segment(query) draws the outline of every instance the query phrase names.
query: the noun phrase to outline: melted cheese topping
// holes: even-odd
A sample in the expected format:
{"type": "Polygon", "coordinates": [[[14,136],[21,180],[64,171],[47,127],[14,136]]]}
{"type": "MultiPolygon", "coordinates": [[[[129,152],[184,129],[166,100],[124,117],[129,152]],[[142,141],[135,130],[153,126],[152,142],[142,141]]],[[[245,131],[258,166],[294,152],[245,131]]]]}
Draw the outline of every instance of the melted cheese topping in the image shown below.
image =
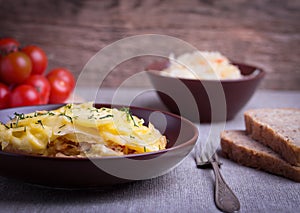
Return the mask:
{"type": "Polygon", "coordinates": [[[146,127],[143,120],[131,114],[128,108],[117,109],[105,108],[96,109],[91,103],[84,103],[82,104],[68,104],[55,110],[49,111],[39,111],[27,114],[21,114],[15,113],[15,117],[6,124],[0,124],[0,140],[1,146],[4,151],[22,152],[50,156],[102,156],[119,155],[157,151],[166,148],[166,137],[161,134],[150,122],[146,127]]]}

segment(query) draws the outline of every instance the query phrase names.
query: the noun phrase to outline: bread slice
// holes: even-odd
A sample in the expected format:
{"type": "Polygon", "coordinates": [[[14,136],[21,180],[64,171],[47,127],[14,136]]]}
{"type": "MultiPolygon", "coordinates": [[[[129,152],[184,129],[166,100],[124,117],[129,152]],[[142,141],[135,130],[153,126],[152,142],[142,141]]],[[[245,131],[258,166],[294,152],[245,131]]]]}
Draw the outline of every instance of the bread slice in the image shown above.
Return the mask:
{"type": "Polygon", "coordinates": [[[244,113],[246,129],[247,134],[251,135],[252,138],[269,147],[274,151],[281,155],[285,160],[292,164],[296,166],[300,166],[300,109],[252,109],[254,110],[249,110],[244,113]]]}
{"type": "Polygon", "coordinates": [[[223,131],[221,134],[221,145],[224,156],[238,163],[246,166],[255,168],[288,178],[297,182],[300,182],[300,167],[294,166],[285,161],[282,157],[273,151],[269,148],[254,140],[247,135],[245,131],[239,130],[232,130],[230,131],[223,131]]]}

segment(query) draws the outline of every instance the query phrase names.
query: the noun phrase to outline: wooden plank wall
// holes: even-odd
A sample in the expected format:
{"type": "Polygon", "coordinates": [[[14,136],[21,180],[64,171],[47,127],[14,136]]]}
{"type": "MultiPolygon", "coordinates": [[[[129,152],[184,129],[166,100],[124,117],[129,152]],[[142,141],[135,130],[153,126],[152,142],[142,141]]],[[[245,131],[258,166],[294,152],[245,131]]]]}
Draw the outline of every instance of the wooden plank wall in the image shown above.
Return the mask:
{"type": "MultiPolygon", "coordinates": [[[[62,66],[71,69],[77,77],[84,66],[92,56],[104,47],[120,39],[130,36],[152,33],[173,36],[184,40],[201,50],[218,50],[233,60],[259,66],[267,70],[267,75],[260,88],[300,90],[300,82],[299,58],[300,54],[300,1],[294,0],[207,0],[131,0],[127,1],[115,0],[98,1],[94,0],[0,0],[0,37],[9,36],[17,38],[23,44],[35,44],[41,46],[46,52],[49,58],[49,65],[48,70],[55,67],[62,66]]],[[[129,76],[140,71],[152,59],[146,58],[132,60],[115,69],[105,80],[104,86],[113,87],[118,85],[129,76]]],[[[134,82],[131,86],[149,86],[149,82],[144,80],[134,82]]],[[[92,76],[85,81],[86,85],[99,85],[92,76]]]]}

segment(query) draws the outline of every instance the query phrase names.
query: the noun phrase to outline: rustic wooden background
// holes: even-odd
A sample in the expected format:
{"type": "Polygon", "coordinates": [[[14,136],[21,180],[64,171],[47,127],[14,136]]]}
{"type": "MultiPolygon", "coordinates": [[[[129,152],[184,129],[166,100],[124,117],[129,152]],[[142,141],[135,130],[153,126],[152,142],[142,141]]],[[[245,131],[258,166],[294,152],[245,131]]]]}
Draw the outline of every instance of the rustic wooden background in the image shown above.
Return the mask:
{"type": "MultiPolygon", "coordinates": [[[[230,0],[176,0],[172,1],[162,0],[133,0],[129,1],[113,0],[102,1],[92,0],[0,0],[0,37],[8,36],[17,38],[23,45],[34,44],[41,46],[46,52],[49,58],[48,72],[51,68],[60,66],[69,68],[77,76],[91,57],[102,48],[120,39],[130,36],[150,33],[168,35],[182,39],[202,50],[217,50],[234,60],[260,66],[268,72],[260,88],[277,89],[285,89],[300,90],[300,72],[299,65],[300,47],[300,1],[296,0],[230,0]]],[[[140,58],[125,63],[115,69],[105,80],[104,86],[113,87],[118,85],[129,76],[140,71],[151,60],[148,58],[140,58]]],[[[146,79],[135,81],[131,86],[151,86],[146,79]]],[[[99,85],[91,76],[86,81],[86,85],[99,85]]]]}

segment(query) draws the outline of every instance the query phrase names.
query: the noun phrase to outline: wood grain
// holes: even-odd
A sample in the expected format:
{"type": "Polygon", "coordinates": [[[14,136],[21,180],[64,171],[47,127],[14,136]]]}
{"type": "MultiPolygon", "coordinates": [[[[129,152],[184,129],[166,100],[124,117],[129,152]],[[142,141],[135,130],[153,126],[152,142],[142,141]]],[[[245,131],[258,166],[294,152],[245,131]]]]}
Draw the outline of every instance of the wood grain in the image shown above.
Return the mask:
{"type": "MultiPolygon", "coordinates": [[[[260,88],[279,89],[289,89],[300,90],[299,50],[300,38],[300,2],[292,0],[283,1],[257,0],[248,1],[244,0],[219,1],[211,0],[176,0],[172,1],[160,0],[135,0],[131,1],[111,0],[106,1],[88,0],[83,1],[79,0],[16,0],[12,1],[0,0],[0,37],[10,36],[17,38],[23,45],[34,44],[41,46],[46,52],[49,58],[48,70],[59,66],[66,67],[73,71],[75,75],[79,76],[81,71],[90,58],[103,48],[120,39],[135,35],[149,34],[160,34],[172,36],[179,38],[202,50],[218,50],[233,60],[259,66],[268,72],[260,88]]],[[[153,58],[139,58],[123,63],[111,72],[104,82],[102,86],[113,87],[120,85],[124,80],[143,69],[153,58]]],[[[129,85],[138,87],[150,86],[147,79],[139,78],[129,85]]],[[[100,85],[94,78],[98,74],[96,69],[86,80],[85,85],[100,85]]]]}

